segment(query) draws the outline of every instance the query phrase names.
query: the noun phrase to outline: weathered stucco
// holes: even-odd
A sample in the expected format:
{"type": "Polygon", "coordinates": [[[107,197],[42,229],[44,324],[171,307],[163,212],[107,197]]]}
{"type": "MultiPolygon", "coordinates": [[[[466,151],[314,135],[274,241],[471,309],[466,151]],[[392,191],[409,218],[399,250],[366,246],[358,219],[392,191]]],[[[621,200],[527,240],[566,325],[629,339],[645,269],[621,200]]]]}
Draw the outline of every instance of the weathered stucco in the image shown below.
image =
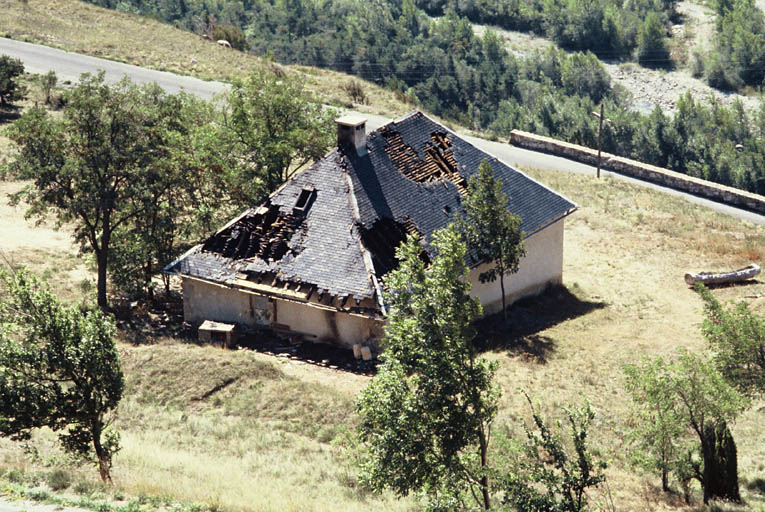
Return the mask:
{"type": "Polygon", "coordinates": [[[277,323],[289,326],[292,331],[303,333],[307,339],[315,341],[332,342],[334,341],[349,348],[358,343],[362,344],[374,335],[376,320],[343,313],[320,309],[293,302],[275,300],[277,323]]]}
{"type": "MultiPolygon", "coordinates": [[[[301,303],[265,297],[198,279],[183,277],[184,314],[186,321],[197,325],[206,320],[253,326],[275,323],[288,326],[291,330],[302,334],[310,341],[331,342],[350,348],[356,343],[376,345],[375,340],[381,337],[381,322],[373,319],[309,306],[301,303]]],[[[505,286],[507,305],[522,297],[539,293],[550,283],[561,283],[562,276],[564,221],[560,220],[525,240],[526,256],[521,260],[518,273],[505,277],[505,286]]],[[[488,263],[471,270],[468,278],[472,285],[471,295],[479,298],[487,315],[501,310],[501,294],[499,281],[480,283],[479,274],[490,268],[488,263]]]]}
{"type": "Polygon", "coordinates": [[[184,306],[184,317],[187,322],[194,324],[199,324],[206,320],[251,326],[262,325],[269,325],[273,318],[273,303],[266,297],[237,290],[210,282],[184,276],[182,280],[182,287],[184,306]]]}
{"type": "MultiPolygon", "coordinates": [[[[540,293],[549,283],[560,283],[562,279],[563,249],[564,220],[559,220],[541,231],[524,240],[526,255],[519,263],[519,272],[505,277],[505,289],[507,306],[519,298],[540,293]]],[[[479,299],[484,309],[484,314],[491,314],[501,311],[502,304],[499,278],[493,282],[481,283],[478,275],[492,267],[494,263],[481,265],[471,271],[468,277],[472,286],[471,295],[479,299]]]]}
{"type": "Polygon", "coordinates": [[[260,325],[267,326],[274,322],[288,326],[291,330],[302,334],[310,341],[332,342],[351,348],[355,343],[366,344],[368,339],[381,337],[380,321],[349,314],[311,307],[300,303],[270,298],[206,281],[185,277],[182,282],[185,320],[193,324],[200,324],[206,320],[236,324],[253,327],[260,325]]]}

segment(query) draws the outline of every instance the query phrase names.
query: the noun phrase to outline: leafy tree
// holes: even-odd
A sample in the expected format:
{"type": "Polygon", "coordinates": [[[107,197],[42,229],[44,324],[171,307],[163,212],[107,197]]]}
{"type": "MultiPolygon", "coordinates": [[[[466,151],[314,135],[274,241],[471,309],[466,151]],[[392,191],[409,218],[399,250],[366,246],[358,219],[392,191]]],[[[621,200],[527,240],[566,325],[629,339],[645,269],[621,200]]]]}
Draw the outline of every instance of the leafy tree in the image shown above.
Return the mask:
{"type": "Polygon", "coordinates": [[[83,252],[94,252],[97,266],[97,304],[103,309],[107,308],[107,272],[110,268],[110,257],[116,243],[115,232],[143,226],[137,220],[146,215],[150,216],[180,181],[194,182],[193,176],[184,175],[175,167],[174,154],[184,151],[188,142],[184,136],[188,131],[183,119],[184,105],[188,97],[167,95],[156,84],[140,86],[131,83],[126,79],[115,85],[105,84],[103,74],[95,76],[85,74],[68,95],[62,119],[53,119],[42,109],[34,108],[15,122],[8,134],[20,147],[20,155],[11,166],[20,178],[34,180],[32,184],[14,197],[16,201],[24,199],[31,205],[26,215],[42,218],[53,211],[59,224],[72,223],[75,237],[83,252]]]}
{"type": "Polygon", "coordinates": [[[638,43],[637,56],[639,64],[649,67],[662,67],[668,65],[670,55],[665,43],[666,37],[666,30],[658,15],[652,11],[646,17],[641,25],[638,37],[638,43]]]}
{"type": "Polygon", "coordinates": [[[385,331],[383,361],[377,375],[360,395],[357,406],[361,421],[360,432],[370,452],[362,467],[364,480],[374,490],[389,488],[402,496],[414,491],[424,491],[437,502],[464,508],[468,499],[484,509],[491,508],[489,473],[489,445],[492,422],[496,414],[499,391],[492,383],[496,365],[478,357],[471,341],[474,335],[470,322],[480,314],[480,304],[468,294],[469,284],[460,279],[469,272],[465,265],[466,250],[455,228],[451,227],[435,233],[432,245],[437,253],[427,270],[422,257],[422,249],[413,235],[398,248],[399,267],[386,277],[386,299],[390,309],[385,331]]]}
{"type": "Polygon", "coordinates": [[[670,491],[669,481],[670,475],[675,474],[681,482],[685,481],[685,462],[688,454],[693,452],[694,445],[686,435],[686,428],[677,408],[676,399],[670,376],[662,372],[664,362],[660,360],[652,362],[646,361],[642,367],[632,365],[625,367],[625,387],[634,400],[629,423],[631,429],[629,437],[634,447],[630,452],[630,458],[633,464],[649,472],[659,474],[662,482],[662,489],[666,492],[670,491]]]}
{"type": "MultiPolygon", "coordinates": [[[[735,443],[727,426],[747,405],[747,400],[731,387],[710,362],[685,351],[680,351],[677,361],[669,362],[659,358],[652,362],[646,361],[639,365],[626,365],[625,370],[627,378],[627,387],[637,408],[652,411],[662,410],[667,423],[676,421],[676,425],[661,434],[666,437],[677,436],[671,441],[680,445],[693,442],[693,448],[681,461],[687,467],[675,466],[680,472],[690,473],[701,483],[704,493],[704,502],[717,498],[740,501],[735,443]],[[653,392],[660,386],[666,387],[666,393],[653,392]]],[[[650,445],[636,448],[651,450],[645,455],[655,461],[660,457],[656,446],[650,445]]],[[[663,462],[653,465],[661,471],[663,462]]]]}
{"type": "Polygon", "coordinates": [[[333,112],[325,109],[310,97],[297,77],[260,70],[255,70],[245,81],[235,80],[230,91],[226,96],[228,104],[224,119],[230,144],[236,153],[244,155],[244,163],[236,191],[238,200],[243,204],[250,205],[256,202],[265,194],[269,193],[296,171],[312,161],[322,156],[333,143],[333,112]]]}
{"type": "Polygon", "coordinates": [[[18,83],[17,78],[24,74],[24,67],[21,59],[14,59],[7,55],[2,55],[0,58],[0,107],[25,98],[26,89],[18,83]]]}
{"type": "Polygon", "coordinates": [[[714,361],[722,375],[734,386],[747,396],[765,392],[765,316],[759,315],[751,311],[746,302],[741,302],[732,309],[725,309],[706,287],[698,283],[695,288],[703,298],[706,317],[702,329],[705,336],[710,342],[715,353],[714,361]]]}
{"type": "MultiPolygon", "coordinates": [[[[230,217],[236,207],[225,191],[230,189],[229,183],[238,179],[236,169],[240,155],[220,150],[221,135],[217,126],[218,113],[213,105],[185,94],[179,94],[166,100],[175,102],[173,129],[165,132],[163,159],[156,160],[154,169],[161,172],[161,180],[149,175],[142,194],[131,199],[135,208],[141,211],[132,220],[118,227],[114,232],[109,267],[110,278],[120,291],[132,297],[154,297],[156,274],[181,253],[230,217]]],[[[169,276],[162,274],[165,292],[169,291],[169,276]]]]}
{"type": "Polygon", "coordinates": [[[722,85],[739,86],[743,84],[760,85],[765,77],[765,13],[751,0],[739,0],[732,3],[731,8],[721,7],[722,14],[718,16],[717,33],[715,39],[715,50],[710,59],[708,80],[711,85],[715,86],[722,85]],[[716,84],[715,80],[722,83],[716,84]]]}
{"type": "Polygon", "coordinates": [[[464,235],[468,245],[475,253],[479,260],[493,262],[495,266],[479,275],[480,282],[492,282],[499,277],[502,299],[503,318],[507,319],[504,280],[505,275],[517,272],[520,260],[525,254],[522,232],[520,228],[522,221],[518,216],[507,211],[508,197],[503,193],[501,180],[494,177],[491,166],[485,158],[479,166],[477,174],[469,178],[468,193],[463,203],[465,214],[460,223],[460,229],[464,235]]]}
{"type": "Polygon", "coordinates": [[[103,482],[111,482],[112,457],[119,449],[119,436],[110,426],[110,414],[117,406],[122,396],[124,383],[117,350],[113,338],[115,327],[112,319],[97,310],[85,310],[76,306],[64,306],[39,279],[27,271],[0,269],[0,434],[19,440],[29,439],[32,430],[46,426],[60,433],[59,438],[66,451],[96,462],[103,482]]]}
{"type": "Polygon", "coordinates": [[[561,424],[557,422],[557,430],[553,429],[546,423],[527,395],[532,411],[535,432],[526,427],[528,441],[523,448],[523,456],[519,463],[515,464],[502,481],[501,486],[505,492],[503,502],[512,506],[517,510],[527,512],[543,512],[547,511],[574,512],[588,510],[587,490],[600,485],[605,479],[606,462],[594,461],[587,443],[590,425],[595,415],[587,401],[582,408],[565,409],[570,429],[572,452],[567,447],[560,432],[561,424]]]}
{"type": "Polygon", "coordinates": [[[589,96],[594,103],[600,103],[608,96],[611,86],[610,75],[594,54],[588,53],[575,53],[562,59],[561,68],[561,84],[569,95],[589,96]]]}

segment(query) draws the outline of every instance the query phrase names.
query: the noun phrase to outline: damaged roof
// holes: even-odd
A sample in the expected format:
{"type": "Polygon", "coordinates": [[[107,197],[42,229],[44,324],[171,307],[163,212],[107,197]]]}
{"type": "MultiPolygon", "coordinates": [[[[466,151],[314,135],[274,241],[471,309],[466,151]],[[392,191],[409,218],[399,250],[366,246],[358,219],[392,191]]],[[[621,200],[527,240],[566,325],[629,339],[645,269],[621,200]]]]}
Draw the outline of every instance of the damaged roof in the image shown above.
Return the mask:
{"type": "Polygon", "coordinates": [[[421,113],[417,112],[384,126],[367,137],[367,155],[350,154],[349,158],[354,171],[352,175],[362,225],[368,228],[381,218],[390,218],[413,223],[426,241],[430,242],[434,231],[448,225],[461,210],[461,198],[468,179],[475,174],[483,159],[487,159],[496,177],[500,179],[508,199],[507,209],[522,218],[522,229],[528,236],[577,208],[572,202],[476,147],[421,113]],[[431,168],[443,166],[442,162],[453,168],[441,174],[446,179],[411,179],[404,169],[414,167],[423,169],[417,176],[431,176],[436,173],[431,168]]]}
{"type": "Polygon", "coordinates": [[[373,297],[374,290],[364,263],[358,232],[354,225],[349,196],[349,182],[340,169],[343,157],[336,148],[321,160],[291,180],[260,207],[249,210],[225,228],[169,266],[167,271],[228,284],[238,278],[237,273],[256,274],[273,274],[278,280],[315,286],[317,293],[340,297],[349,296],[359,299],[373,297]],[[294,211],[299,199],[304,199],[303,211],[294,211]]]}
{"type": "Polygon", "coordinates": [[[247,211],[207,240],[169,265],[164,271],[205,279],[232,286],[244,279],[260,282],[266,276],[271,285],[292,284],[313,289],[317,294],[357,300],[376,297],[376,277],[381,277],[396,266],[394,251],[408,233],[418,234],[429,245],[434,231],[449,224],[461,210],[461,202],[469,177],[475,174],[482,160],[487,158],[508,197],[508,210],[522,217],[522,229],[528,236],[573,211],[577,207],[565,198],[477,148],[419,111],[369,133],[366,140],[366,151],[357,152],[353,147],[334,148],[322,159],[289,181],[260,206],[247,211]]]}

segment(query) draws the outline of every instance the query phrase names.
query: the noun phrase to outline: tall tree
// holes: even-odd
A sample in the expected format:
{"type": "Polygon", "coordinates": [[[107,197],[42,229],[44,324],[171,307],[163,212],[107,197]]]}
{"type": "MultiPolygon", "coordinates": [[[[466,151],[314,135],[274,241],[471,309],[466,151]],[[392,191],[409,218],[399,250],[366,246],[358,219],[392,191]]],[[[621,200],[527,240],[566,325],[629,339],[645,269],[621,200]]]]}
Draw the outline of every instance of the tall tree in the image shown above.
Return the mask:
{"type": "Polygon", "coordinates": [[[702,485],[705,503],[714,498],[740,501],[737,467],[736,447],[728,426],[747,406],[747,400],[736,391],[714,367],[712,363],[685,351],[681,351],[676,361],[668,362],[660,358],[637,365],[626,365],[627,386],[637,407],[652,410],[663,408],[667,410],[667,417],[676,418],[679,427],[677,433],[679,442],[687,442],[693,438],[695,447],[685,458],[695,477],[702,485]],[[652,393],[657,386],[664,386],[668,392],[664,394],[652,393]]]}
{"type": "Polygon", "coordinates": [[[39,279],[27,271],[0,269],[0,434],[19,440],[28,439],[35,428],[47,427],[58,432],[61,443],[67,451],[97,463],[102,481],[111,482],[112,455],[119,449],[119,437],[110,426],[110,414],[117,406],[122,396],[124,383],[117,350],[113,338],[115,328],[113,320],[97,310],[85,310],[77,306],[64,306],[39,279]]]}
{"type": "Polygon", "coordinates": [[[489,474],[489,445],[492,423],[496,415],[499,390],[492,382],[497,365],[478,357],[471,341],[474,335],[470,322],[480,314],[480,304],[468,294],[470,284],[461,279],[468,271],[465,265],[466,250],[456,230],[452,227],[435,233],[433,243],[437,253],[427,270],[418,241],[412,236],[398,249],[399,267],[386,277],[386,300],[391,307],[385,330],[383,363],[377,375],[361,394],[357,406],[361,419],[361,434],[369,449],[369,455],[363,465],[363,477],[374,490],[389,488],[402,495],[415,491],[425,491],[435,501],[451,500],[451,506],[465,508],[465,500],[474,500],[477,505],[488,510],[491,506],[489,474]]]}
{"type": "Polygon", "coordinates": [[[229,136],[229,141],[235,152],[244,156],[239,182],[234,188],[234,192],[241,203],[249,206],[274,190],[293,173],[324,154],[333,143],[333,112],[312,99],[297,77],[263,70],[256,70],[245,80],[235,80],[226,98],[225,126],[229,136]]]}
{"type": "Polygon", "coordinates": [[[765,317],[750,310],[746,302],[741,302],[731,309],[725,309],[705,286],[698,284],[695,289],[702,295],[706,316],[702,329],[705,336],[710,342],[715,353],[714,360],[718,369],[727,380],[744,394],[751,395],[765,393],[765,317]]]}
{"type": "Polygon", "coordinates": [[[465,213],[459,224],[460,230],[464,235],[468,246],[475,254],[479,260],[493,262],[493,266],[479,275],[480,282],[492,282],[499,278],[501,291],[503,317],[507,320],[504,276],[517,272],[520,260],[525,254],[521,224],[521,218],[507,210],[507,196],[503,193],[501,180],[494,177],[491,166],[485,158],[479,166],[477,174],[470,178],[467,196],[463,202],[465,213]]]}
{"type": "Polygon", "coordinates": [[[649,12],[640,26],[638,37],[637,59],[640,64],[647,67],[666,67],[670,62],[670,53],[666,46],[666,29],[656,12],[649,12]]]}
{"type": "MultiPolygon", "coordinates": [[[[111,247],[109,274],[111,281],[121,292],[133,297],[153,297],[156,274],[181,253],[222,224],[236,206],[225,191],[230,189],[228,184],[237,179],[238,154],[220,150],[221,138],[217,111],[212,104],[189,95],[180,93],[172,98],[176,101],[174,126],[164,134],[164,156],[156,161],[151,171],[161,173],[160,178],[152,178],[146,183],[143,193],[132,198],[133,207],[141,213],[115,230],[111,247]]],[[[165,291],[169,290],[168,276],[163,275],[165,291]]]]}
{"type": "Polygon", "coordinates": [[[157,84],[138,86],[126,79],[114,85],[106,84],[102,73],[95,76],[83,75],[79,83],[68,93],[62,119],[51,118],[43,109],[33,108],[16,122],[9,131],[10,138],[20,145],[20,153],[11,168],[20,178],[32,180],[32,184],[15,196],[15,201],[26,200],[29,204],[28,216],[43,218],[51,212],[57,217],[58,225],[71,224],[82,252],[94,252],[97,268],[97,301],[102,310],[107,308],[107,276],[115,231],[135,227],[136,219],[149,213],[164,192],[171,191],[178,182],[178,172],[170,172],[174,148],[185,147],[187,129],[183,121],[184,96],[166,95],[157,84]]]}

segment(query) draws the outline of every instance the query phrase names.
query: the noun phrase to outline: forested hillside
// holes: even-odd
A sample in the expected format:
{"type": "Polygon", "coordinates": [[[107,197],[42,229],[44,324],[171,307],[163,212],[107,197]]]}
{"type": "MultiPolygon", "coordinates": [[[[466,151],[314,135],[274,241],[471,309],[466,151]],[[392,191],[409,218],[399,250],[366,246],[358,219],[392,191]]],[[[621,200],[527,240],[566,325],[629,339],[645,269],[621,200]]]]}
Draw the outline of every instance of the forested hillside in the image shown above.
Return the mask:
{"type": "MultiPolygon", "coordinates": [[[[597,56],[633,56],[646,64],[664,63],[668,57],[665,41],[666,25],[674,12],[673,1],[628,2],[628,9],[617,0],[553,2],[502,0],[491,5],[481,1],[453,3],[440,0],[390,0],[372,3],[349,0],[311,1],[307,0],[90,0],[99,5],[153,17],[214,38],[230,38],[232,45],[262,55],[271,55],[280,62],[329,68],[355,75],[394,90],[401,99],[466,126],[504,137],[515,127],[590,146],[597,145],[597,119],[590,114],[603,101],[611,123],[604,128],[604,150],[759,193],[764,193],[762,137],[765,133],[765,112],[747,113],[739,103],[729,108],[711,101],[684,98],[674,119],[657,110],[647,117],[633,111],[630,95],[613,84],[597,56]],[[477,38],[470,20],[543,33],[563,47],[577,51],[569,54],[551,47],[542,53],[521,59],[508,54],[500,37],[491,31],[477,38]]],[[[749,27],[756,32],[762,13],[748,0],[727,0],[718,7],[720,35],[730,33],[731,19],[749,5],[754,13],[746,23],[733,23],[741,35],[722,46],[720,55],[736,55],[750,62],[750,67],[735,67],[735,58],[710,60],[709,71],[721,84],[750,82],[757,79],[755,40],[749,43],[747,55],[738,50],[749,27]],[[722,71],[716,63],[725,61],[722,71]]]]}

